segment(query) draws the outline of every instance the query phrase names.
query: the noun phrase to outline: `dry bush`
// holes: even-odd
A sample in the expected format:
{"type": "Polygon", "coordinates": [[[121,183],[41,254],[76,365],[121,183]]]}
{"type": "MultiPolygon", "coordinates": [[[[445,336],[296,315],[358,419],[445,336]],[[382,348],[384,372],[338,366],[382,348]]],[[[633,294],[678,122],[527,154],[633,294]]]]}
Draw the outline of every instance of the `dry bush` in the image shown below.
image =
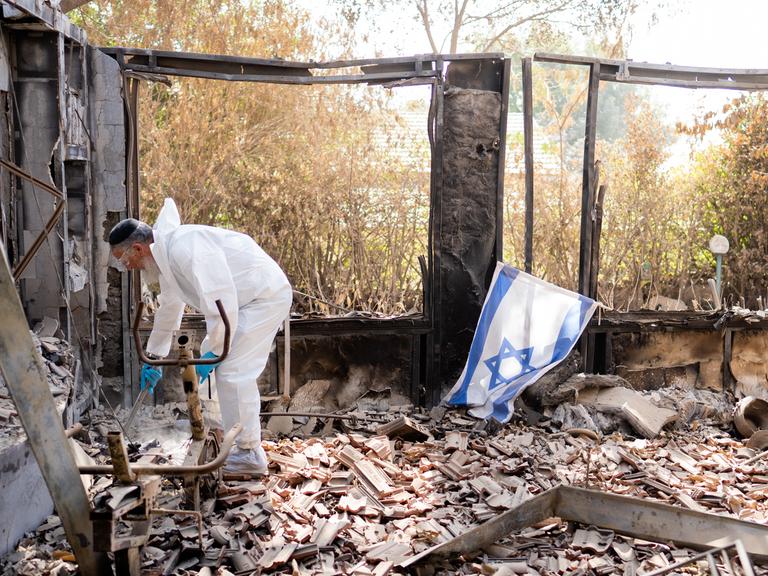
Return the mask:
{"type": "MultiPolygon", "coordinates": [[[[223,82],[197,79],[174,79],[171,87],[144,84],[140,107],[140,130],[142,218],[151,222],[165,197],[175,198],[184,221],[228,227],[248,233],[278,261],[298,290],[346,308],[386,314],[408,313],[422,308],[422,290],[418,256],[426,253],[430,180],[423,163],[392,152],[411,145],[412,135],[400,127],[387,93],[378,88],[339,86],[315,87],[223,82]]],[[[82,12],[83,23],[97,42],[167,49],[270,57],[274,54],[296,60],[323,59],[321,38],[314,36],[301,12],[278,1],[259,4],[230,0],[190,0],[185,3],[141,1],[98,3],[82,12]]],[[[311,299],[298,299],[305,311],[339,312],[311,299]]],[[[345,31],[323,30],[323,43],[338,40],[345,31]]],[[[426,146],[426,125],[421,148],[415,147],[421,156],[426,146]]]]}

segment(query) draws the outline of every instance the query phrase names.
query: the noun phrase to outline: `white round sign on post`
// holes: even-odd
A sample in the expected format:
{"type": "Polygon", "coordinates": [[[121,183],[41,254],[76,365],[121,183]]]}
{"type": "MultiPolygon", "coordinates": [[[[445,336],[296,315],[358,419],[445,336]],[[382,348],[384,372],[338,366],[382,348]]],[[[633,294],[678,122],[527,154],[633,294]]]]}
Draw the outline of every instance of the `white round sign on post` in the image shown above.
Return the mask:
{"type": "Polygon", "coordinates": [[[729,241],[725,236],[721,235],[714,235],[709,242],[709,248],[712,253],[716,255],[721,255],[726,254],[729,250],[729,241]]]}

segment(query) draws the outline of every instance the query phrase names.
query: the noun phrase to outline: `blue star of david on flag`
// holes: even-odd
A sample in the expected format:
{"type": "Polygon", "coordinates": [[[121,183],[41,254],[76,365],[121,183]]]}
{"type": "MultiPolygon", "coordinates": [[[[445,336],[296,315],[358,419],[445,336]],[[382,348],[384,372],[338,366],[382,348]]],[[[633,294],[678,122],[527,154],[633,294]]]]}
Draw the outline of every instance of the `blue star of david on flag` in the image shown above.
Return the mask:
{"type": "Polygon", "coordinates": [[[498,263],[482,309],[464,370],[444,401],[448,405],[469,407],[469,414],[479,418],[492,418],[506,423],[512,416],[515,398],[528,386],[532,384],[566,357],[578,341],[597,305],[593,300],[549,283],[502,263],[498,263]]]}
{"type": "Polygon", "coordinates": [[[534,370],[530,363],[533,349],[532,347],[524,348],[519,350],[514,348],[505,337],[497,354],[483,361],[491,372],[491,378],[488,386],[490,391],[501,385],[509,383],[520,376],[534,370]],[[506,369],[514,368],[512,372],[507,372],[508,376],[504,376],[503,366],[506,359],[515,359],[517,366],[515,370],[515,362],[507,362],[506,369]]]}

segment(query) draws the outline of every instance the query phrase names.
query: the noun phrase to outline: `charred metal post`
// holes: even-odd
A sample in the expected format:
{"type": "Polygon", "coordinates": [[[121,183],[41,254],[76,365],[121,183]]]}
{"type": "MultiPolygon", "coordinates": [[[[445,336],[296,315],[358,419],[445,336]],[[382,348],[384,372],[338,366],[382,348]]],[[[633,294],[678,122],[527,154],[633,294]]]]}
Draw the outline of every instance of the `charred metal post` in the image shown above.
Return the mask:
{"type": "MultiPolygon", "coordinates": [[[[444,97],[442,151],[441,166],[433,162],[435,195],[432,203],[434,273],[433,298],[436,308],[433,314],[435,373],[436,379],[431,382],[433,404],[438,403],[446,389],[456,381],[464,365],[483,302],[497,261],[502,258],[501,225],[503,214],[503,153],[506,134],[506,103],[503,96],[508,93],[507,61],[502,56],[473,60],[451,61],[447,69],[444,97]]],[[[441,134],[436,131],[436,142],[441,134]]]]}
{"type": "MultiPolygon", "coordinates": [[[[182,379],[184,390],[186,395],[188,412],[192,431],[192,439],[195,441],[202,441],[205,437],[205,430],[203,420],[202,409],[199,394],[199,389],[196,371],[194,365],[187,364],[182,373],[182,379]]],[[[179,338],[179,360],[184,361],[188,361],[193,359],[193,354],[191,349],[187,347],[188,339],[185,335],[179,338]]]]}
{"type": "Polygon", "coordinates": [[[434,82],[430,110],[430,120],[432,151],[430,215],[429,226],[429,245],[428,249],[431,259],[429,283],[431,291],[429,301],[429,307],[425,310],[431,321],[431,330],[427,336],[427,354],[429,358],[426,375],[427,391],[425,400],[429,404],[438,404],[440,400],[441,349],[439,336],[442,323],[437,302],[440,302],[441,278],[439,271],[441,267],[442,237],[442,219],[437,216],[441,214],[443,178],[444,85],[441,77],[434,82]]]}
{"type": "Polygon", "coordinates": [[[579,263],[579,293],[594,298],[595,294],[590,293],[590,277],[592,253],[593,225],[593,211],[595,195],[595,155],[598,97],[600,74],[600,63],[591,64],[589,77],[585,132],[583,168],[581,219],[579,263]]]}
{"type": "MultiPolygon", "coordinates": [[[[581,224],[579,255],[579,277],[578,288],[580,293],[591,298],[596,298],[596,291],[592,293],[590,282],[593,252],[594,226],[595,183],[597,177],[595,158],[597,115],[600,74],[600,64],[596,62],[590,65],[585,130],[582,191],[581,224]]],[[[587,331],[582,338],[580,346],[584,365],[584,371],[589,373],[594,371],[595,349],[595,336],[587,331]]]]}
{"type": "Polygon", "coordinates": [[[136,476],[131,470],[126,446],[124,442],[122,432],[118,431],[110,431],[107,436],[108,446],[115,475],[119,482],[125,484],[129,484],[135,480],[136,476]]]}
{"type": "Polygon", "coordinates": [[[524,250],[525,272],[532,273],[533,251],[534,200],[534,174],[533,151],[532,72],[532,58],[523,58],[522,63],[523,116],[524,144],[525,188],[525,231],[524,250]]]}

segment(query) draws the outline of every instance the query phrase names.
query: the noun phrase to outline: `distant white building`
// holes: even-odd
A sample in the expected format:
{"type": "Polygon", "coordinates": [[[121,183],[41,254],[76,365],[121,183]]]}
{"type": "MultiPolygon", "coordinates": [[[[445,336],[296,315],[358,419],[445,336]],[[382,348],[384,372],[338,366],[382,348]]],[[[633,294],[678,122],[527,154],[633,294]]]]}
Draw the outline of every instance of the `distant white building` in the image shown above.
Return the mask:
{"type": "MultiPolygon", "coordinates": [[[[390,123],[382,126],[371,135],[377,149],[388,149],[391,155],[404,165],[428,172],[430,168],[430,151],[428,133],[428,102],[420,101],[410,101],[398,107],[390,123]]],[[[508,113],[507,130],[506,171],[509,174],[524,174],[524,149],[523,114],[518,112],[508,113]]],[[[537,172],[556,173],[560,170],[557,140],[543,132],[534,119],[534,167],[537,172]]]]}

